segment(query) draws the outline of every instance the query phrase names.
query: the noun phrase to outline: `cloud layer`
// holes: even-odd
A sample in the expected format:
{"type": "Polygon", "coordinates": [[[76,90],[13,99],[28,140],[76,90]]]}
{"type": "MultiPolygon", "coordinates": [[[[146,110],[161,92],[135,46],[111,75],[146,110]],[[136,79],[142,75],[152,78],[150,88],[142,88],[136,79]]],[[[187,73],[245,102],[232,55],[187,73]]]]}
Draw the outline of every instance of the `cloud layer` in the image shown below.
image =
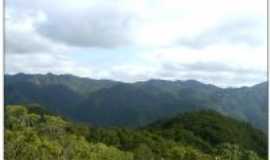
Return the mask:
{"type": "Polygon", "coordinates": [[[266,0],[256,1],[257,0],[221,1],[208,0],[203,1],[153,0],[139,1],[125,0],[100,1],[94,0],[89,1],[81,0],[69,0],[47,1],[39,0],[23,2],[19,0],[8,0],[6,4],[6,73],[13,73],[23,72],[32,73],[45,73],[49,72],[60,73],[67,73],[94,78],[102,78],[120,80],[129,82],[154,78],[175,80],[180,79],[195,79],[221,86],[234,86],[251,85],[266,80],[267,60],[267,39],[266,35],[267,29],[267,19],[266,0]]]}

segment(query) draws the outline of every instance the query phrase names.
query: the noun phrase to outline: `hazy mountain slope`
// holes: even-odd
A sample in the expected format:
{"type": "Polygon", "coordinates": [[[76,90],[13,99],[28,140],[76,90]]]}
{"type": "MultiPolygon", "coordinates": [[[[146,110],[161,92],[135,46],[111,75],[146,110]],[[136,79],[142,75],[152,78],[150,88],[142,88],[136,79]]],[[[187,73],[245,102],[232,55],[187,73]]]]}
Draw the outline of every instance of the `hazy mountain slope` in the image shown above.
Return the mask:
{"type": "Polygon", "coordinates": [[[223,108],[223,112],[228,114],[239,119],[242,119],[252,123],[255,126],[259,128],[263,128],[266,132],[268,125],[268,89],[267,82],[266,82],[259,84],[252,87],[247,87],[232,89],[225,89],[215,93],[212,96],[214,103],[215,103],[223,108]]]}
{"type": "MultiPolygon", "coordinates": [[[[165,81],[160,83],[165,83],[165,87],[162,84],[154,86],[152,83],[147,81],[146,84],[121,84],[105,89],[96,92],[92,94],[84,101],[76,107],[76,113],[79,113],[76,117],[80,117],[82,121],[89,121],[95,124],[105,126],[142,126],[152,122],[156,120],[174,116],[179,113],[191,111],[214,107],[208,103],[207,97],[200,97],[195,94],[201,94],[190,90],[192,88],[178,88],[174,86],[174,88],[166,88],[173,82],[169,82],[165,81]]],[[[157,84],[157,81],[153,82],[157,84]]]]}
{"type": "Polygon", "coordinates": [[[96,91],[103,88],[107,88],[119,83],[119,82],[107,80],[97,80],[86,78],[77,77],[72,75],[67,74],[61,75],[57,75],[49,73],[45,75],[39,74],[27,74],[19,73],[21,74],[11,75],[5,75],[5,84],[13,84],[19,82],[27,82],[42,86],[45,85],[45,86],[52,85],[60,85],[65,86],[74,91],[83,95],[87,95],[92,92],[96,91]]]}
{"type": "Polygon", "coordinates": [[[186,81],[175,81],[151,80],[143,82],[131,83],[125,83],[109,81],[88,80],[95,83],[85,82],[85,79],[75,78],[79,82],[71,84],[69,76],[45,75],[27,75],[21,74],[12,76],[6,76],[5,87],[5,99],[6,104],[12,104],[24,102],[23,99],[30,103],[32,102],[39,103],[46,106],[51,106],[50,110],[56,110],[62,112],[67,116],[71,117],[75,120],[87,122],[101,126],[117,126],[132,127],[143,126],[157,120],[174,116],[179,113],[205,109],[211,109],[232,117],[250,122],[255,127],[262,129],[266,132],[268,124],[267,118],[268,118],[267,112],[268,108],[267,101],[267,82],[252,87],[234,88],[227,88],[225,89],[192,80],[186,81]],[[72,88],[80,88],[76,85],[81,83],[81,88],[84,88],[83,92],[72,88]],[[32,77],[43,77],[36,80],[32,77]],[[25,86],[19,84],[27,82],[25,86]],[[55,86],[59,90],[55,92],[55,86]],[[93,84],[101,84],[96,86],[93,84]],[[62,81],[58,82],[59,78],[62,81]],[[85,83],[86,87],[83,87],[85,83]],[[88,87],[90,88],[88,93],[88,87]]]}
{"type": "Polygon", "coordinates": [[[49,110],[53,112],[61,113],[67,115],[71,112],[71,107],[73,107],[77,105],[84,98],[80,96],[80,95],[68,88],[62,85],[38,85],[28,82],[17,82],[13,84],[6,84],[5,87],[5,94],[4,92],[5,100],[5,104],[40,104],[44,106],[49,110]]]}
{"type": "Polygon", "coordinates": [[[163,89],[161,90],[173,95],[179,100],[183,100],[190,104],[191,104],[205,108],[210,108],[232,117],[250,122],[258,128],[261,128],[267,131],[268,123],[267,125],[268,117],[268,86],[267,82],[260,83],[252,87],[232,88],[227,88],[223,89],[212,85],[207,85],[194,80],[184,81],[170,81],[153,80],[149,81],[143,82],[142,81],[141,86],[146,89],[151,90],[163,89]]]}
{"type": "MultiPolygon", "coordinates": [[[[92,94],[84,101],[76,107],[76,111],[79,115],[75,117],[85,118],[82,121],[89,121],[95,124],[105,126],[141,126],[151,122],[155,120],[169,116],[175,113],[176,107],[178,107],[179,103],[176,98],[164,93],[157,90],[155,92],[145,89],[136,87],[129,84],[121,84],[110,88],[101,90],[96,92],[92,94]]],[[[186,107],[183,106],[181,110],[185,111],[191,111],[193,106],[188,106],[185,103],[186,107]]]]}

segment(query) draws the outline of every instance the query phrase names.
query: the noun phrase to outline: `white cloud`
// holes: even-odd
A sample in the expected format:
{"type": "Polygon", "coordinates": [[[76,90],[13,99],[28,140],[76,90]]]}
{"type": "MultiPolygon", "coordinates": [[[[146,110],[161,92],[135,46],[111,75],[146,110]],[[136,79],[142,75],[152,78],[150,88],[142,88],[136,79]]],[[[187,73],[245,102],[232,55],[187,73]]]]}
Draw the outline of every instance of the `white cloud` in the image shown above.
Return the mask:
{"type": "Polygon", "coordinates": [[[195,79],[203,82],[215,84],[221,86],[231,86],[252,85],[266,80],[267,59],[266,48],[254,48],[244,45],[236,47],[220,45],[219,46],[209,47],[200,50],[187,48],[170,48],[156,49],[142,53],[140,59],[138,59],[137,63],[131,64],[123,64],[113,69],[113,73],[122,73],[118,75],[110,74],[111,78],[121,80],[132,81],[145,80],[153,78],[172,80],[182,79],[180,80],[195,79]]]}
{"type": "Polygon", "coordinates": [[[51,53],[63,51],[67,48],[65,46],[61,44],[56,44],[52,42],[46,38],[38,34],[35,29],[35,25],[40,22],[44,20],[44,13],[40,12],[28,12],[20,14],[15,11],[16,10],[10,9],[8,9],[6,15],[6,28],[5,30],[6,34],[5,40],[6,38],[6,52],[9,54],[31,54],[43,52],[51,53]]]}
{"type": "Polygon", "coordinates": [[[19,54],[11,54],[6,56],[5,63],[6,64],[5,71],[12,74],[24,72],[25,73],[41,73],[43,74],[51,72],[58,74],[73,74],[79,76],[92,77],[94,76],[94,72],[91,68],[91,67],[88,68],[84,66],[82,66],[78,63],[74,61],[69,57],[68,56],[56,55],[48,54],[44,53],[40,53],[38,54],[29,54],[25,55],[19,54]]]}
{"type": "Polygon", "coordinates": [[[65,43],[68,45],[82,47],[99,47],[112,48],[120,46],[128,45],[131,40],[129,35],[132,29],[132,14],[127,11],[119,9],[114,6],[96,6],[82,10],[69,11],[60,11],[56,13],[47,13],[47,20],[37,26],[37,29],[39,33],[53,40],[65,43]]]}
{"type": "MultiPolygon", "coordinates": [[[[178,40],[193,39],[204,33],[214,29],[218,27],[222,27],[221,24],[228,26],[230,23],[235,24],[239,21],[257,19],[255,20],[263,21],[263,27],[265,28],[254,28],[250,30],[250,26],[236,26],[238,30],[245,29],[244,30],[248,29],[253,33],[261,32],[262,29],[264,34],[266,30],[266,18],[267,14],[266,7],[267,0],[258,1],[252,0],[247,1],[243,0],[233,1],[234,0],[225,1],[216,1],[212,0],[200,1],[193,0],[182,2],[184,1],[171,0],[165,1],[161,0],[159,1],[150,1],[153,3],[147,4],[138,2],[137,9],[140,14],[140,25],[136,33],[135,40],[139,45],[152,46],[156,47],[159,46],[168,46],[178,40]]],[[[231,29],[223,32],[221,39],[226,38],[226,34],[230,34],[231,29]]],[[[211,39],[212,41],[216,41],[216,39],[211,39]]]]}
{"type": "Polygon", "coordinates": [[[109,2],[104,0],[56,0],[38,0],[32,1],[10,0],[7,2],[6,25],[6,46],[7,50],[6,61],[6,72],[11,73],[23,72],[32,73],[45,73],[49,72],[60,73],[68,73],[95,78],[106,78],[127,81],[147,80],[152,78],[171,79],[195,79],[223,86],[251,85],[266,80],[267,59],[266,40],[266,22],[267,12],[266,8],[267,0],[235,0],[207,0],[203,1],[191,0],[187,1],[171,0],[114,0],[109,2]],[[134,59],[132,63],[128,60],[121,62],[112,56],[109,56],[110,65],[105,67],[99,64],[83,63],[80,59],[91,59],[90,55],[101,54],[103,52],[91,53],[86,57],[81,57],[80,52],[88,52],[90,48],[105,49],[113,53],[120,51],[119,57],[126,53],[130,59],[134,59]]]}
{"type": "MultiPolygon", "coordinates": [[[[8,3],[11,8],[19,8],[19,12],[29,12],[34,10],[44,12],[47,16],[47,21],[43,21],[40,25],[36,26],[39,32],[51,39],[77,46],[85,46],[112,47],[133,44],[146,47],[155,47],[173,45],[175,41],[187,41],[198,38],[201,34],[210,34],[209,30],[215,30],[215,27],[222,29],[223,34],[217,35],[229,43],[234,37],[226,36],[227,34],[231,35],[240,30],[248,30],[252,29],[252,37],[247,37],[248,40],[257,36],[253,34],[266,28],[257,27],[250,29],[250,24],[239,26],[232,26],[230,25],[240,24],[236,21],[246,21],[254,19],[265,22],[258,25],[266,26],[266,18],[267,14],[265,6],[266,0],[257,1],[253,0],[238,0],[237,2],[232,0],[224,1],[220,1],[208,0],[199,2],[194,0],[183,2],[182,1],[170,0],[127,1],[120,0],[110,1],[77,1],[73,0],[63,1],[64,0],[56,1],[49,0],[43,1],[38,0],[33,3],[27,2],[23,4],[18,0],[12,0],[8,3]],[[223,21],[226,21],[225,27],[230,26],[235,28],[224,28],[223,21]]],[[[216,41],[216,36],[210,35],[213,38],[207,39],[207,43],[211,43],[212,41],[216,41]]],[[[201,37],[198,39],[206,43],[201,37]]],[[[192,42],[186,42],[181,45],[184,45],[192,42]]],[[[253,22],[250,23],[257,23],[257,21],[253,22]]],[[[259,39],[261,34],[258,35],[259,39]]],[[[208,35],[204,35],[206,38],[208,35]]]]}

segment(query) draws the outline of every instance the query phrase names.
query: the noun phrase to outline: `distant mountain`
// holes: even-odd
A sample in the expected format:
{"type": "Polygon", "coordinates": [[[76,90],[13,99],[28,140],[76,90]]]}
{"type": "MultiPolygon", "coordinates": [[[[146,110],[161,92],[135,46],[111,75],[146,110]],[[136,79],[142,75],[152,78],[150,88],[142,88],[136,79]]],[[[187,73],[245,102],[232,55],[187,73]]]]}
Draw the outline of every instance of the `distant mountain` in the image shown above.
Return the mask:
{"type": "Polygon", "coordinates": [[[226,89],[222,91],[217,92],[212,96],[213,98],[213,102],[217,104],[223,108],[223,113],[227,113],[227,114],[232,116],[233,117],[238,117],[238,119],[243,119],[247,121],[252,123],[255,127],[259,128],[263,128],[266,132],[268,125],[268,86],[267,82],[266,82],[258,84],[252,87],[246,87],[230,89],[226,89]]]}
{"type": "Polygon", "coordinates": [[[82,102],[83,97],[78,94],[67,87],[66,87],[62,85],[46,85],[42,86],[33,84],[29,82],[17,82],[12,85],[6,85],[4,91],[5,89],[5,104],[30,104],[34,103],[41,104],[45,104],[48,110],[52,111],[53,112],[65,114],[70,112],[70,108],[77,105],[81,100],[82,102]]]}
{"type": "Polygon", "coordinates": [[[70,75],[52,75],[54,74],[38,75],[19,74],[15,75],[5,75],[5,104],[38,103],[46,107],[51,111],[57,112],[78,121],[87,122],[94,125],[103,126],[114,126],[133,127],[144,126],[154,121],[175,116],[180,113],[201,110],[210,109],[235,118],[249,122],[256,127],[267,131],[268,108],[267,91],[268,86],[266,82],[251,87],[233,88],[228,88],[224,89],[216,86],[202,83],[194,80],[179,81],[152,80],[141,82],[131,83],[127,83],[104,80],[96,80],[85,78],[81,78],[70,75]]]}
{"type": "Polygon", "coordinates": [[[119,83],[115,81],[105,80],[97,80],[86,78],[77,77],[69,74],[57,75],[49,73],[45,75],[39,74],[30,74],[18,73],[20,74],[12,75],[5,75],[5,85],[12,84],[19,82],[28,82],[34,84],[38,86],[61,85],[62,85],[82,95],[86,95],[90,93],[98,90],[103,88],[107,88],[113,86],[113,85],[119,83]]]}

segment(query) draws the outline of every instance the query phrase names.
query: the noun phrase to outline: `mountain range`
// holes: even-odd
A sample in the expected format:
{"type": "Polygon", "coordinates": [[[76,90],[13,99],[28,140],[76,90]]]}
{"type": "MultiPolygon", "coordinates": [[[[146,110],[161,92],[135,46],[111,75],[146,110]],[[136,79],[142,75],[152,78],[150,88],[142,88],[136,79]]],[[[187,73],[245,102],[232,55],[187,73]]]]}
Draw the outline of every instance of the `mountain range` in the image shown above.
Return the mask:
{"type": "Polygon", "coordinates": [[[175,81],[160,80],[154,79],[146,81],[130,83],[108,80],[98,80],[94,79],[77,77],[72,75],[38,74],[25,74],[21,73],[13,75],[5,75],[5,84],[4,88],[5,92],[5,104],[39,104],[46,107],[46,109],[74,120],[97,126],[108,127],[116,126],[123,127],[142,127],[158,120],[170,118],[175,116],[180,113],[204,110],[213,110],[230,117],[250,123],[255,127],[267,132],[268,122],[268,83],[264,82],[251,87],[229,88],[221,88],[214,85],[205,84],[195,80],[189,80],[183,81],[179,80],[175,81]]]}

